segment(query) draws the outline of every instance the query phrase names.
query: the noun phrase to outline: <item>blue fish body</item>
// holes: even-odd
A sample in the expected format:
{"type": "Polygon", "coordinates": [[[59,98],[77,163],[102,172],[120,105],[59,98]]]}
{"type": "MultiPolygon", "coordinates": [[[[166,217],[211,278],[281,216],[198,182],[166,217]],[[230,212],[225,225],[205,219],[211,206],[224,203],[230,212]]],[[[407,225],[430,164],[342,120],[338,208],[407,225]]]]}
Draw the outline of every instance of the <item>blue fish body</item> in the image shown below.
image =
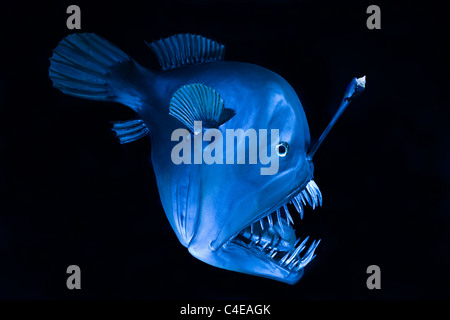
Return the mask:
{"type": "MultiPolygon", "coordinates": [[[[227,269],[271,278],[292,283],[297,281],[301,276],[303,268],[294,274],[273,262],[264,255],[260,259],[234,243],[226,243],[230,238],[244,228],[274,212],[288,202],[303,189],[313,176],[313,165],[306,157],[310,141],[309,131],[305,114],[296,93],[286,81],[276,74],[264,68],[251,64],[226,61],[187,67],[163,75],[163,87],[167,88],[163,95],[160,105],[165,112],[165,119],[159,123],[162,127],[154,136],[152,128],[152,160],[162,203],[167,216],[181,243],[188,248],[189,252],[199,259],[215,266],[227,269]],[[260,165],[241,164],[229,165],[174,165],[170,158],[172,145],[167,141],[171,134],[181,124],[173,118],[167,121],[167,111],[170,99],[175,91],[187,83],[203,83],[219,92],[226,105],[236,112],[236,116],[220,126],[221,130],[241,128],[248,129],[280,128],[280,140],[288,142],[290,147],[289,154],[280,161],[279,173],[273,176],[260,174],[260,165]]],[[[287,220],[283,219],[283,228],[288,229],[287,220]]]]}
{"type": "MultiPolygon", "coordinates": [[[[55,87],[67,94],[85,99],[120,102],[136,111],[140,119],[116,122],[112,126],[122,144],[134,141],[150,133],[152,144],[151,158],[163,207],[169,221],[179,240],[196,258],[217,267],[294,284],[302,277],[304,267],[315,257],[314,252],[320,240],[307,244],[308,236],[296,236],[290,211],[298,211],[303,217],[303,206],[310,205],[314,208],[322,204],[322,194],[313,180],[314,167],[308,152],[310,148],[310,134],[304,110],[294,89],[280,76],[262,67],[247,63],[222,61],[224,46],[196,35],[178,35],[150,44],[159,59],[163,72],[149,70],[139,65],[126,54],[106,40],[94,34],[71,34],[59,43],[52,56],[49,74],[55,87]],[[258,151],[264,150],[273,157],[276,152],[278,166],[275,174],[261,174],[270,164],[257,163],[227,164],[226,151],[220,164],[195,163],[195,154],[188,155],[190,163],[173,163],[174,147],[182,142],[194,145],[197,138],[205,135],[208,129],[215,129],[225,136],[229,130],[241,129],[245,132],[255,130],[256,134],[274,129],[278,130],[278,139],[259,146],[258,151]],[[193,128],[199,120],[205,125],[199,131],[193,128]],[[172,135],[180,129],[181,134],[174,140],[172,135]]],[[[232,150],[236,156],[241,149],[251,154],[250,137],[236,138],[232,150]]],[[[200,143],[201,153],[212,146],[204,138],[200,143]]]]}

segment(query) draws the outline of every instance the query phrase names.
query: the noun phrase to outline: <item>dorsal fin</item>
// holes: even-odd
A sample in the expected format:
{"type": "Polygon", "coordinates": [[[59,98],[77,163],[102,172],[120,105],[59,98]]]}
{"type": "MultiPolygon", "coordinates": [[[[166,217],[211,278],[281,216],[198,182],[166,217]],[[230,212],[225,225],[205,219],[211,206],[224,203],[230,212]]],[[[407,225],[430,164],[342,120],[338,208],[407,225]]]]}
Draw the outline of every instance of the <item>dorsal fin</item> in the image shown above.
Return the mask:
{"type": "Polygon", "coordinates": [[[151,43],[146,43],[155,53],[161,66],[164,71],[182,67],[188,65],[205,63],[223,60],[224,56],[225,46],[217,42],[198,35],[188,34],[177,34],[167,38],[158,40],[151,43]]]}
{"type": "Polygon", "coordinates": [[[232,118],[235,114],[234,110],[225,108],[224,103],[217,91],[212,88],[205,85],[196,83],[183,86],[174,93],[170,101],[169,114],[176,118],[181,122],[194,134],[194,121],[202,121],[202,128],[217,128],[222,124],[232,118]]]}

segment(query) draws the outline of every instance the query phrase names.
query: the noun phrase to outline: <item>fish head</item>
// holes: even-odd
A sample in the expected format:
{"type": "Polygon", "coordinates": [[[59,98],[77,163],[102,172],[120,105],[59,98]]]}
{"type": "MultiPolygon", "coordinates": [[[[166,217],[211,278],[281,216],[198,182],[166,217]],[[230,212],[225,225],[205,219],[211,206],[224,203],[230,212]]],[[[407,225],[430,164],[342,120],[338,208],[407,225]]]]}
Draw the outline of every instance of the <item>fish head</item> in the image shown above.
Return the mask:
{"type": "MultiPolygon", "coordinates": [[[[175,211],[172,204],[169,218],[180,240],[196,258],[217,267],[294,284],[302,277],[304,267],[311,260],[318,242],[313,242],[306,251],[305,238],[297,238],[289,211],[288,204],[292,202],[298,210],[303,210],[303,202],[318,205],[320,192],[312,179],[314,168],[311,160],[306,157],[310,142],[309,128],[302,105],[294,89],[280,76],[264,68],[248,64],[239,63],[214,70],[214,76],[203,75],[203,81],[219,93],[226,106],[235,112],[234,116],[218,128],[223,141],[222,163],[181,164],[177,169],[177,208],[183,208],[175,211]],[[265,163],[261,154],[263,150],[267,156],[265,163]],[[236,137],[237,129],[242,129],[240,136],[236,137]],[[233,141],[233,147],[229,149],[229,141],[233,141]],[[230,132],[236,134],[230,140],[230,132]],[[230,149],[234,154],[230,160],[230,149]],[[238,153],[243,151],[245,159],[238,153]],[[255,156],[252,164],[250,157],[255,156]]],[[[195,145],[195,138],[200,139],[204,156],[207,149],[211,147],[209,141],[204,142],[208,129],[202,128],[198,135],[190,133],[187,137],[195,145]]]]}

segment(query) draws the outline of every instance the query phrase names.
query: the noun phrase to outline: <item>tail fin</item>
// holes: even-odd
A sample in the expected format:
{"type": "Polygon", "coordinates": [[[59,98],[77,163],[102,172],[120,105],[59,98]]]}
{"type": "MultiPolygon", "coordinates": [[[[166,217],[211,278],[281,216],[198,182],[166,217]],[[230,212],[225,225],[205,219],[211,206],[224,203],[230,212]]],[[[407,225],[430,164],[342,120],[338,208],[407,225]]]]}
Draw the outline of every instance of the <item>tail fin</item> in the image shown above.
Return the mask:
{"type": "Polygon", "coordinates": [[[50,60],[49,76],[53,82],[54,87],[66,94],[77,97],[92,100],[120,102],[136,110],[141,106],[140,98],[133,88],[128,88],[122,77],[124,72],[130,72],[129,68],[135,68],[137,64],[128,55],[105,39],[93,33],[74,33],[64,38],[53,51],[53,55],[50,60]]]}

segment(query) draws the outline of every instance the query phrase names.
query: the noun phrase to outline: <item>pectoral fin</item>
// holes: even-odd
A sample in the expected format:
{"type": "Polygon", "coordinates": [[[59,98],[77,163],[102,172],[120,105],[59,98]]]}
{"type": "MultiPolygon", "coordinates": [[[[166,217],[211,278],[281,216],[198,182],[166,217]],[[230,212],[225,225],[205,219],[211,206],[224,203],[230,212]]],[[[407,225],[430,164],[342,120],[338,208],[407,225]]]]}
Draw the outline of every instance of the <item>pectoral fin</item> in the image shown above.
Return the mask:
{"type": "Polygon", "coordinates": [[[136,119],[134,120],[120,121],[116,121],[112,122],[113,126],[112,130],[114,131],[121,144],[129,143],[135,141],[144,137],[149,133],[149,130],[145,124],[143,120],[136,119]]]}
{"type": "Polygon", "coordinates": [[[202,84],[189,84],[178,89],[173,95],[170,101],[169,114],[177,119],[182,123],[194,134],[194,121],[202,121],[202,128],[217,128],[224,123],[231,119],[235,114],[234,110],[225,108],[224,103],[218,92],[212,88],[202,84]]]}

